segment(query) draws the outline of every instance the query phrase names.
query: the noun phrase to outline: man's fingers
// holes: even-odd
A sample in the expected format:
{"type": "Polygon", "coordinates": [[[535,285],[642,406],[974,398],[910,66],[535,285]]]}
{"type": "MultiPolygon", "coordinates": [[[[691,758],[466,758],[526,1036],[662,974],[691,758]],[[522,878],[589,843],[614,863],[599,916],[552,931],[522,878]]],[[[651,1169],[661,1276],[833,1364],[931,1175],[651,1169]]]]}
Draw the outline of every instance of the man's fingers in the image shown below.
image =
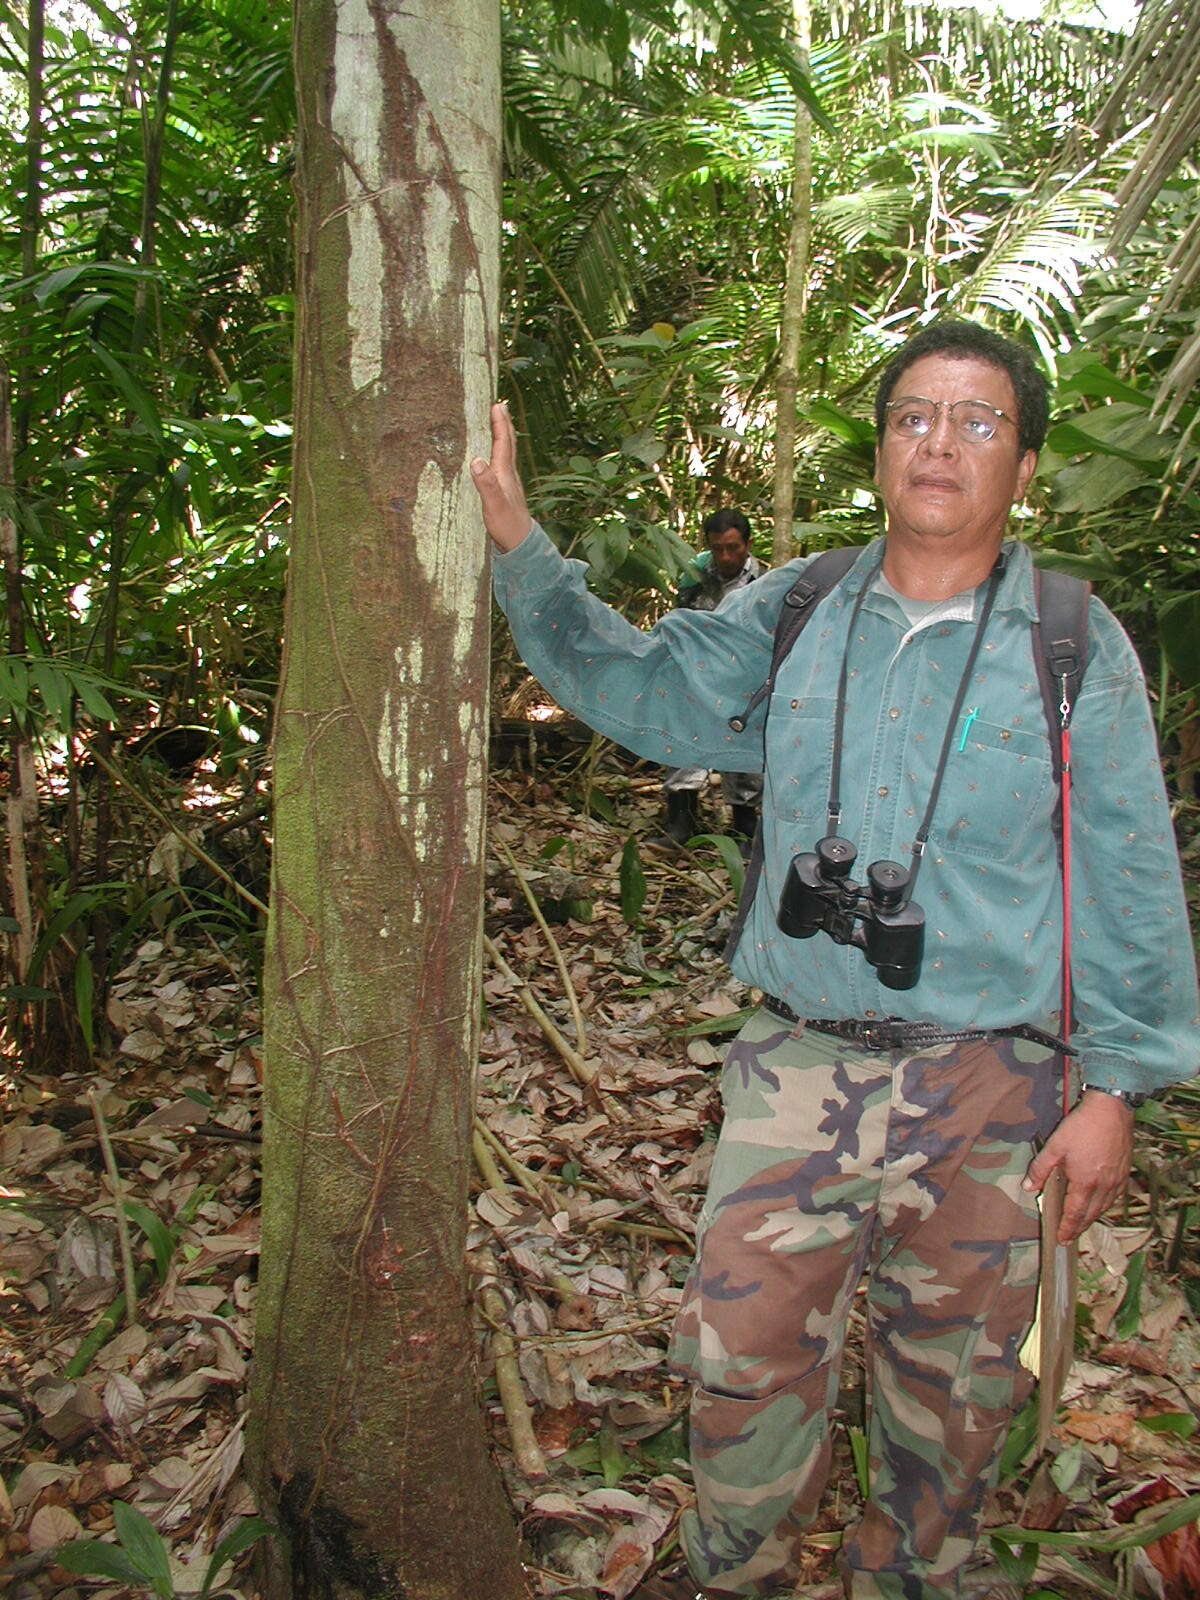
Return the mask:
{"type": "Polygon", "coordinates": [[[514,469],[515,453],[515,429],[506,403],[499,401],[493,404],[490,411],[492,442],[492,454],[491,465],[498,475],[511,475],[514,469]]]}
{"type": "Polygon", "coordinates": [[[1059,1243],[1070,1243],[1099,1213],[1100,1207],[1092,1205],[1093,1197],[1089,1194],[1083,1194],[1069,1186],[1057,1235],[1059,1243]]]}
{"type": "Polygon", "coordinates": [[[1050,1175],[1061,1163],[1059,1158],[1055,1155],[1051,1146],[1047,1145],[1034,1159],[1030,1164],[1022,1185],[1025,1192],[1040,1192],[1050,1175]]]}

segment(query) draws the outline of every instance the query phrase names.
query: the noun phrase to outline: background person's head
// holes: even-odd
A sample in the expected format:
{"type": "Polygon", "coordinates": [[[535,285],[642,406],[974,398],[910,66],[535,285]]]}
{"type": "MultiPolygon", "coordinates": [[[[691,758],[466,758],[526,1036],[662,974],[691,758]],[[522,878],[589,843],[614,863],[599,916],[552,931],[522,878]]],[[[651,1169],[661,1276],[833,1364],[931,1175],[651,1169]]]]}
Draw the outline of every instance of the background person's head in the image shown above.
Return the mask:
{"type": "Polygon", "coordinates": [[[729,581],[740,574],[749,556],[750,526],[746,516],[734,509],[722,509],[705,518],[702,528],[717,573],[723,581],[729,581]]]}
{"type": "Polygon", "coordinates": [[[1023,346],[975,323],[958,319],[942,319],[929,325],[897,351],[884,371],[875,400],[876,443],[882,443],[890,400],[908,393],[901,381],[909,368],[924,357],[933,355],[982,361],[1007,373],[1016,401],[1020,452],[1041,450],[1049,421],[1048,384],[1028,351],[1023,346]]]}

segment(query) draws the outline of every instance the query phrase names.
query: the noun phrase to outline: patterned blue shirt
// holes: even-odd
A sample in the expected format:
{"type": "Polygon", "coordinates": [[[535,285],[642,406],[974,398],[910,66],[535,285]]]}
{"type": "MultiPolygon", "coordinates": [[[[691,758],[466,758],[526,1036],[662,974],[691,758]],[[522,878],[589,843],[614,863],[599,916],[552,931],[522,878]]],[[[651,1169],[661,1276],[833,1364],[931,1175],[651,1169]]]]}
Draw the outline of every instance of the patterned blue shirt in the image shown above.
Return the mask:
{"type": "MultiPolygon", "coordinates": [[[[840,833],[858,846],[858,870],[880,857],[907,863],[928,800],[947,721],[972,641],[983,589],[960,596],[912,626],[893,597],[872,588],[848,639],[853,601],[883,551],[878,540],[818,609],[780,671],[771,699],[738,734],[728,725],[768,677],[776,619],[803,560],[768,572],[711,613],[674,611],[643,633],[587,592],[584,563],[564,560],[537,526],[518,548],[494,560],[495,589],[528,667],[561,704],[635,753],[671,766],[765,772],[762,877],[732,964],[736,974],[812,1018],[903,1017],[954,1029],[986,1029],[1026,1022],[1054,1030],[1059,1016],[1062,937],[1061,885],[1052,821],[1057,798],[1047,724],[1032,653],[1031,623],[1036,615],[1030,552],[1011,544],[996,602],[963,704],[914,897],[926,912],[925,962],[915,988],[885,989],[860,951],[820,935],[800,942],[781,934],[774,919],[790,858],[826,835],[837,681],[844,652],[849,649],[840,833]]],[[[1093,598],[1089,615],[1089,660],[1072,721],[1074,1044],[1085,1083],[1145,1092],[1196,1072],[1197,977],[1174,836],[1145,686],[1131,643],[1106,607],[1093,598]]]]}

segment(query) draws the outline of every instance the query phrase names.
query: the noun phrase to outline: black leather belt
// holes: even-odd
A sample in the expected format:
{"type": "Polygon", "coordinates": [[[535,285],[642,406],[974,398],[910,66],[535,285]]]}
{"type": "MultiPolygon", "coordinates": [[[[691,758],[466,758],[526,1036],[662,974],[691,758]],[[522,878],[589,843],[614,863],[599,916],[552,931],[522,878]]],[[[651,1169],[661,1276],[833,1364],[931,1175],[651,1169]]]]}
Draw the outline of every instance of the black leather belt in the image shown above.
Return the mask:
{"type": "Polygon", "coordinates": [[[1027,1023],[984,1030],[945,1030],[932,1023],[894,1018],[845,1020],[814,1018],[802,1019],[788,1004],[768,994],[763,1001],[764,1007],[774,1015],[810,1030],[856,1043],[873,1052],[918,1048],[971,1040],[1004,1037],[1021,1037],[1058,1052],[1072,1055],[1076,1052],[1057,1036],[1027,1023]]]}

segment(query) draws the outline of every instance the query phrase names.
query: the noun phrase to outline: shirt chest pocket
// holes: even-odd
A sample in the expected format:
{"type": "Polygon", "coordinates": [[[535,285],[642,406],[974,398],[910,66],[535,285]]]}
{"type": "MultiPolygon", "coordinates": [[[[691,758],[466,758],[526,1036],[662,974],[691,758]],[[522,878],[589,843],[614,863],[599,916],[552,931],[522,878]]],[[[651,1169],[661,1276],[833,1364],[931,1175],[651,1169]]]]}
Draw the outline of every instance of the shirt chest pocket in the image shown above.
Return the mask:
{"type": "Polygon", "coordinates": [[[1049,835],[1057,796],[1047,732],[1001,726],[975,717],[960,748],[954,745],[949,756],[944,784],[931,829],[931,845],[940,851],[1000,862],[1029,855],[1031,839],[1042,843],[1049,835]]]}
{"type": "Polygon", "coordinates": [[[807,849],[813,840],[825,834],[836,706],[833,696],[792,696],[776,693],[771,699],[766,734],[766,802],[780,820],[818,831],[801,846],[807,849]]]}

